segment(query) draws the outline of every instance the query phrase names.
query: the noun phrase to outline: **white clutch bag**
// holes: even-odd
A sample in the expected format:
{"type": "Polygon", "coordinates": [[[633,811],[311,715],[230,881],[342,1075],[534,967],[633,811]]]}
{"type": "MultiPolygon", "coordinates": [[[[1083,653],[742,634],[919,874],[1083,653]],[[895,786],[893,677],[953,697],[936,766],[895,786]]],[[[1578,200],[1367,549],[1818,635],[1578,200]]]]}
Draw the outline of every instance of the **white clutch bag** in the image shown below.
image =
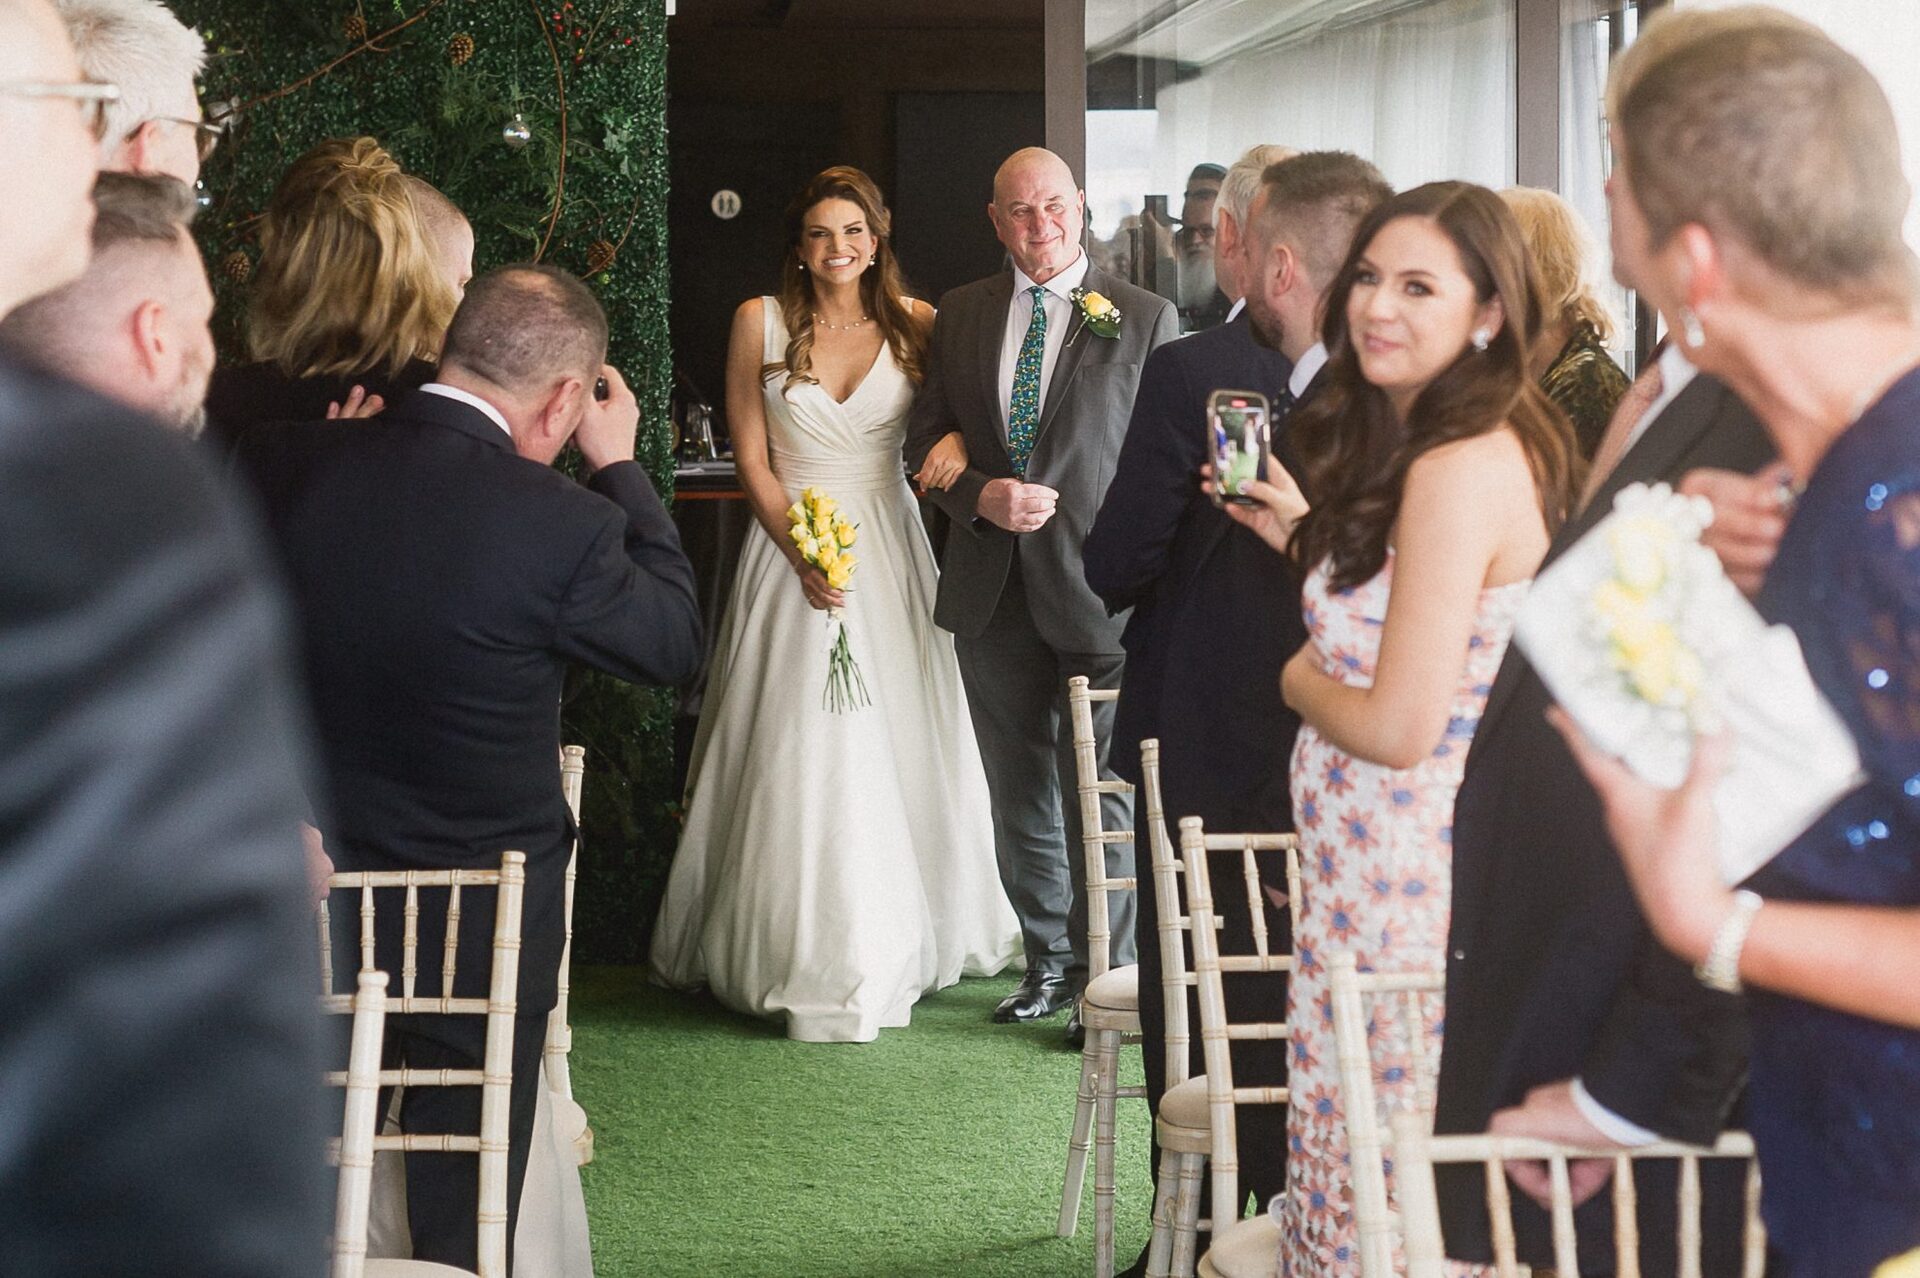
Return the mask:
{"type": "Polygon", "coordinates": [[[1835,802],[1865,781],[1857,750],[1845,726],[1812,681],[1793,631],[1784,626],[1768,627],[1698,538],[1713,516],[1709,502],[1674,494],[1667,486],[1637,484],[1617,494],[1612,512],[1537,579],[1519,618],[1514,637],[1548,688],[1596,746],[1619,757],[1643,779],[1675,789],[1687,774],[1696,735],[1726,729],[1734,739],[1731,761],[1715,792],[1721,872],[1728,884],[1740,883],[1777,854],[1835,802]]]}

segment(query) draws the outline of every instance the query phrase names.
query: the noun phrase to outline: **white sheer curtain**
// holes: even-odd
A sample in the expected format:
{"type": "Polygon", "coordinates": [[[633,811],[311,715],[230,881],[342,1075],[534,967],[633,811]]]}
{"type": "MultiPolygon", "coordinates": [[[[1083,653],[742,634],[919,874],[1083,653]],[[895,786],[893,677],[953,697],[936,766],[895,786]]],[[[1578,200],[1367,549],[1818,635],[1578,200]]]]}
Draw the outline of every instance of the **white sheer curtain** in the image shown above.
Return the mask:
{"type": "Polygon", "coordinates": [[[1602,296],[1616,324],[1610,348],[1623,367],[1632,369],[1631,294],[1613,281],[1607,246],[1609,226],[1604,187],[1611,163],[1608,123],[1604,115],[1604,92],[1611,49],[1616,39],[1623,48],[1637,31],[1638,12],[1617,0],[1561,0],[1560,193],[1578,212],[1593,232],[1601,256],[1598,273],[1602,296]]]}
{"type": "MultiPolygon", "coordinates": [[[[1769,0],[1778,7],[1818,25],[1857,57],[1876,75],[1891,100],[1900,129],[1905,171],[1910,183],[1920,177],[1920,77],[1915,74],[1916,63],[1920,63],[1920,4],[1912,0],[1769,0]]],[[[1920,202],[1907,215],[1908,242],[1920,250],[1920,202]]],[[[1723,7],[1729,0],[1675,0],[1681,8],[1723,7]]]]}
{"type": "Polygon", "coordinates": [[[1160,89],[1153,111],[1089,112],[1088,191],[1096,234],[1108,233],[1125,210],[1138,210],[1145,193],[1169,193],[1176,213],[1188,170],[1201,161],[1229,164],[1250,145],[1277,142],[1303,149],[1341,148],[1373,160],[1397,188],[1445,177],[1467,179],[1497,187],[1511,182],[1515,164],[1513,82],[1514,0],[1432,0],[1428,3],[1382,5],[1380,15],[1351,24],[1322,24],[1279,46],[1219,58],[1193,79],[1160,89]]]}

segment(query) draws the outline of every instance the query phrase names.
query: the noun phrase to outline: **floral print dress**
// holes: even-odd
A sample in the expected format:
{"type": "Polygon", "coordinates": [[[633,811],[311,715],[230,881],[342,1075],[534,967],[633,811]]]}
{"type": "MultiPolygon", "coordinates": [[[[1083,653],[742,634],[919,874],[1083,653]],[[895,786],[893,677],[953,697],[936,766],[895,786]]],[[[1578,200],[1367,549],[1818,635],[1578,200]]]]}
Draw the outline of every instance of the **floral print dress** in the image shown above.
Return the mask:
{"type": "MultiPolygon", "coordinates": [[[[1361,971],[1435,971],[1444,969],[1451,896],[1451,829],[1454,805],[1469,747],[1529,583],[1523,581],[1483,591],[1444,738],[1431,755],[1409,770],[1394,770],[1342,752],[1308,725],[1300,730],[1292,762],[1291,789],[1301,841],[1302,901],[1296,911],[1296,970],[1291,981],[1289,1011],[1293,1051],[1290,1078],[1288,1188],[1276,1210],[1282,1225],[1281,1272],[1292,1277],[1358,1274],[1359,1256],[1351,1199],[1347,1135],[1332,1023],[1328,960],[1335,953],[1352,952],[1361,971]]],[[[1350,687],[1372,685],[1391,588],[1392,552],[1378,575],[1350,590],[1330,592],[1323,564],[1309,575],[1302,590],[1306,625],[1327,674],[1350,687]]],[[[1443,1016],[1439,994],[1424,996],[1423,1014],[1427,1043],[1418,1055],[1396,1030],[1398,1016],[1371,1016],[1369,1035],[1376,1099],[1384,1115],[1413,1107],[1415,1095],[1431,1098],[1438,1066],[1443,1016]]]]}

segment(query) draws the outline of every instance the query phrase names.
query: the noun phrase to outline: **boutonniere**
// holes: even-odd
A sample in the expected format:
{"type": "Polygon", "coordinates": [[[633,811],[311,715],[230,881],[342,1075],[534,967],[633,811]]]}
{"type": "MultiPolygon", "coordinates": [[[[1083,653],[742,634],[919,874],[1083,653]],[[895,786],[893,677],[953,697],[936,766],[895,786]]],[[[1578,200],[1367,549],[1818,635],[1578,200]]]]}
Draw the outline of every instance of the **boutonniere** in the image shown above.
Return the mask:
{"type": "Polygon", "coordinates": [[[1123,317],[1116,305],[1101,293],[1083,288],[1076,288],[1070,292],[1070,298],[1077,305],[1083,325],[1099,337],[1110,339],[1118,337],[1123,317]]]}

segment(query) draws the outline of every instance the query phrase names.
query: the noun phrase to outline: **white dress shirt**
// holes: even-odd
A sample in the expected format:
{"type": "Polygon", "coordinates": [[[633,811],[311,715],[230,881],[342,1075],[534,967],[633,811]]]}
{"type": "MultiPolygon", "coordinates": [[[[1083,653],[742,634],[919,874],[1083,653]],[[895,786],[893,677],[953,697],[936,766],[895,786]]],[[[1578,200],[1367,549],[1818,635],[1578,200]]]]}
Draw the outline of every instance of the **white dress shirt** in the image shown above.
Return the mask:
{"type": "Polygon", "coordinates": [[[1233,302],[1227,314],[1222,322],[1224,324],[1231,324],[1241,313],[1245,309],[1246,303],[1245,298],[1243,297],[1233,302]]]}
{"type": "Polygon", "coordinates": [[[1290,374],[1288,388],[1294,400],[1298,401],[1316,376],[1328,361],[1328,352],[1322,343],[1317,342],[1303,353],[1290,374]]]}
{"type": "Polygon", "coordinates": [[[462,389],[436,382],[431,382],[419,387],[423,393],[433,394],[450,399],[481,411],[512,439],[512,430],[503,414],[489,402],[462,389]]]}
{"type": "MultiPolygon", "coordinates": [[[[1063,348],[1074,318],[1075,308],[1070,296],[1074,289],[1081,287],[1090,266],[1084,249],[1075,261],[1045,283],[1043,301],[1047,323],[1040,379],[1041,400],[1043,404],[1059,354],[1063,348]]],[[[999,374],[1001,424],[1004,439],[1010,412],[1013,385],[1020,351],[1032,318],[1033,298],[1026,292],[1036,283],[1015,265],[1013,270],[1014,286],[1003,337],[999,374]]]]}

